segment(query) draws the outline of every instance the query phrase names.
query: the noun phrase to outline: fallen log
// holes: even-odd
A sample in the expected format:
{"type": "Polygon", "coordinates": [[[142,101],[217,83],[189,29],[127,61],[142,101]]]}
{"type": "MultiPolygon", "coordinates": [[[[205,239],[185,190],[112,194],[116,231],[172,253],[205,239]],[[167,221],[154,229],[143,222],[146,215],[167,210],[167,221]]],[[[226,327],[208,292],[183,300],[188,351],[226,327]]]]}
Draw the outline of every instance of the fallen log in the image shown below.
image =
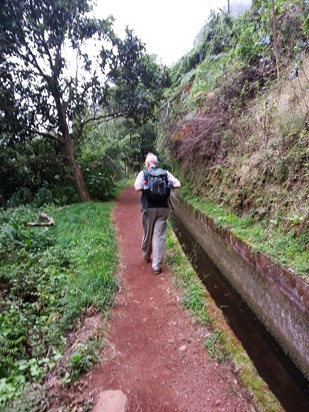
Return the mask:
{"type": "Polygon", "coordinates": [[[53,226],[55,222],[54,221],[53,217],[48,216],[46,213],[40,213],[39,216],[38,222],[29,222],[27,225],[31,227],[36,226],[53,226]]]}

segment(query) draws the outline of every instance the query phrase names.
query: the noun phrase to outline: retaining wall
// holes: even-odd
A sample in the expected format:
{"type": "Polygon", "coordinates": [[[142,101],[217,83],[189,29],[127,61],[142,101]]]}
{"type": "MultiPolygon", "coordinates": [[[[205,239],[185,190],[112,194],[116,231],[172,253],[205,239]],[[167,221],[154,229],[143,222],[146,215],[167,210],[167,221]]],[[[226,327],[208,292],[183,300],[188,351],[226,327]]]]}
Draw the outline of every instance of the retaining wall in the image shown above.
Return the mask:
{"type": "Polygon", "coordinates": [[[191,233],[210,258],[247,303],[256,315],[278,342],[307,378],[309,378],[309,285],[293,275],[290,271],[280,266],[263,253],[254,253],[247,244],[228,230],[216,227],[212,219],[205,216],[183,200],[180,196],[173,193],[172,197],[173,211],[183,224],[191,233]]]}

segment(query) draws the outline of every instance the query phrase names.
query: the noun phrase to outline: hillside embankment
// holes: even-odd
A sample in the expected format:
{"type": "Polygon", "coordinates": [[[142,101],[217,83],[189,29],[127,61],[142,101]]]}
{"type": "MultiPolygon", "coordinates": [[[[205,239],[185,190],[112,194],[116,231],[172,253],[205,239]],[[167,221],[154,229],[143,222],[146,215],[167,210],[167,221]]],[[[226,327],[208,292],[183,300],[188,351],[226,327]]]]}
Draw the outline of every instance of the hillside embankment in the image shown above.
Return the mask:
{"type": "MultiPolygon", "coordinates": [[[[308,283],[309,279],[309,103],[309,56],[304,47],[301,54],[301,63],[296,68],[295,57],[282,57],[277,77],[269,66],[266,70],[259,60],[254,64],[241,64],[230,52],[228,61],[224,52],[209,56],[188,73],[183,73],[169,91],[169,100],[161,114],[160,139],[161,148],[167,146],[185,188],[185,197],[198,202],[212,202],[213,209],[222,208],[225,213],[243,221],[242,225],[252,229],[250,237],[245,232],[241,235],[257,249],[273,258],[308,283]]],[[[227,225],[234,230],[234,222],[226,221],[227,225]]],[[[212,44],[206,41],[204,47],[212,44]]]]}
{"type": "MultiPolygon", "coordinates": [[[[269,219],[270,229],[281,223],[286,231],[293,230],[295,235],[299,237],[303,234],[308,234],[309,176],[308,172],[309,160],[309,132],[308,128],[309,86],[309,57],[306,57],[302,71],[297,78],[291,80],[285,79],[275,83],[266,91],[247,103],[246,107],[232,116],[228,108],[230,119],[220,119],[217,107],[220,107],[220,89],[203,95],[206,107],[210,104],[214,107],[213,112],[203,113],[203,104],[194,112],[186,114],[187,119],[177,124],[177,130],[169,137],[171,146],[176,150],[176,157],[193,193],[201,197],[210,197],[214,202],[228,206],[240,216],[250,215],[256,220],[269,219]],[[224,120],[225,124],[219,124],[224,120]]],[[[185,89],[182,94],[187,95],[185,89]]]]}
{"type": "Polygon", "coordinates": [[[240,236],[253,245],[255,249],[268,255],[308,283],[309,279],[309,78],[309,25],[303,2],[281,1],[278,10],[273,11],[266,5],[258,7],[261,2],[254,2],[251,11],[236,20],[224,15],[213,16],[205,27],[203,40],[173,68],[173,83],[167,94],[168,101],[161,113],[160,134],[160,148],[168,148],[185,188],[182,194],[191,201],[212,204],[209,210],[214,213],[217,225],[224,224],[234,231],[236,220],[242,221],[242,229],[247,228],[250,235],[243,230],[240,236]],[[266,40],[265,28],[269,35],[266,45],[261,46],[261,39],[266,40]],[[224,209],[225,217],[216,215],[219,208],[224,209]],[[273,34],[271,22],[276,24],[277,32],[273,34]],[[277,38],[277,54],[275,48],[275,34],[277,38]]]}

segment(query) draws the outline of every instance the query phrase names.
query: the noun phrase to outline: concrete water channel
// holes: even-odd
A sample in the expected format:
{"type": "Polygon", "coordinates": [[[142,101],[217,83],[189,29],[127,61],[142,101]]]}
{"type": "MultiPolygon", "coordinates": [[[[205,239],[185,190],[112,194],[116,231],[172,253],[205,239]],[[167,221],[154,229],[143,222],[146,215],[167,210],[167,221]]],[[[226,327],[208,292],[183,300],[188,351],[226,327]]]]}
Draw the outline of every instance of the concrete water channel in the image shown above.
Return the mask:
{"type": "Polygon", "coordinates": [[[188,218],[192,224],[193,216],[189,217],[180,212],[174,199],[174,211],[172,215],[172,224],[176,234],[185,252],[190,259],[197,273],[218,307],[221,309],[229,325],[250,357],[258,372],[287,412],[304,412],[309,410],[309,382],[302,372],[290,358],[253,312],[244,300],[209,257],[199,243],[196,236],[191,233],[188,218]]]}

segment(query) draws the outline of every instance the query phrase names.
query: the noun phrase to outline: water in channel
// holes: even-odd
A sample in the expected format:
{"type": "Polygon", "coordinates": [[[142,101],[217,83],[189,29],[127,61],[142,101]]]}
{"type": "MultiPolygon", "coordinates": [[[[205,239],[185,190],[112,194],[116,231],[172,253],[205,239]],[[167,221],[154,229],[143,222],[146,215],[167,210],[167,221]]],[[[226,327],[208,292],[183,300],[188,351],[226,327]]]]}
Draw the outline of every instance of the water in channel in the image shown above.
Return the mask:
{"type": "Polygon", "coordinates": [[[254,364],[259,374],[268,385],[283,407],[288,412],[309,412],[309,382],[286,355],[279,345],[260,322],[240,296],[233,288],[218,269],[212,262],[205,252],[197,243],[189,232],[174,214],[172,217],[172,226],[186,254],[190,259],[197,273],[218,307],[221,309],[229,325],[244,347],[254,364]]]}

